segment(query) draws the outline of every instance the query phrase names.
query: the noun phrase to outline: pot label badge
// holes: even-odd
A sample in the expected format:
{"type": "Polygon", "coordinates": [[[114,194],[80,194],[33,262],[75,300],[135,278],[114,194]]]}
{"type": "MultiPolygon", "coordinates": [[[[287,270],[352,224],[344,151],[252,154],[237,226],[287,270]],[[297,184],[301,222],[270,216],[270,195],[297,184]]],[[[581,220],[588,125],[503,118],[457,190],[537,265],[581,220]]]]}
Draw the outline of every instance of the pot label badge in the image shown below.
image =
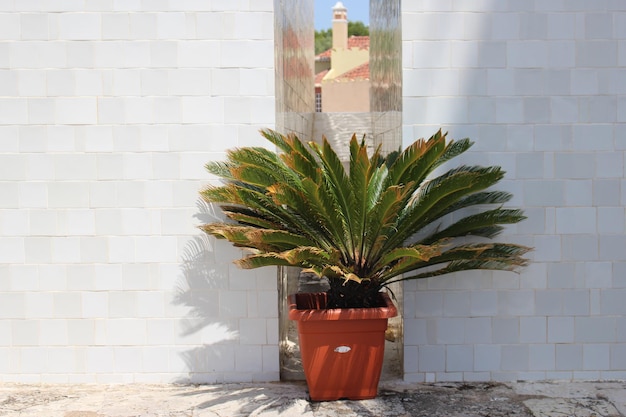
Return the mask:
{"type": "Polygon", "coordinates": [[[341,353],[346,353],[350,351],[351,349],[350,347],[346,346],[339,346],[334,349],[334,352],[341,353]]]}

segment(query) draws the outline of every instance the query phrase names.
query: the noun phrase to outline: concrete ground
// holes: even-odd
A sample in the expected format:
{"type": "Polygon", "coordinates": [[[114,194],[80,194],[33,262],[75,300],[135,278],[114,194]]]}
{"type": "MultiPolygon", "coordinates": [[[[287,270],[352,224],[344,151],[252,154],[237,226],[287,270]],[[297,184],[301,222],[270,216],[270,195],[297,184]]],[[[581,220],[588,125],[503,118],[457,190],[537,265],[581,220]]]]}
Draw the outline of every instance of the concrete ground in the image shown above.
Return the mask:
{"type": "Polygon", "coordinates": [[[551,416],[600,417],[626,416],[626,382],[594,382],[470,383],[407,384],[400,382],[382,382],[377,399],[358,401],[308,402],[305,383],[230,384],[220,385],[92,385],[88,384],[62,385],[0,384],[0,416],[13,417],[161,417],[313,416],[369,416],[399,417],[404,416],[453,417],[488,416],[547,417],[551,416]]]}

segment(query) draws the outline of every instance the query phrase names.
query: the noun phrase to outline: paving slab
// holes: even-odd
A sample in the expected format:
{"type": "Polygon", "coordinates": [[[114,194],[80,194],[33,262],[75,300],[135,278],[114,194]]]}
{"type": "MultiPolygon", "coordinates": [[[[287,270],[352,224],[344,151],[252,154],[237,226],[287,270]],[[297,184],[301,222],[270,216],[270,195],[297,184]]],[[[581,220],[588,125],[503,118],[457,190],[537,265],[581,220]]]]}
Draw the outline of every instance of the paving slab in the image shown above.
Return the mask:
{"type": "Polygon", "coordinates": [[[400,381],[386,381],[381,384],[378,397],[370,400],[354,401],[344,400],[324,402],[308,402],[306,384],[298,382],[208,385],[146,384],[102,385],[92,384],[0,384],[0,417],[236,417],[245,416],[284,417],[297,416],[316,417],[373,416],[396,417],[565,417],[626,417],[626,382],[571,383],[565,382],[507,383],[437,383],[411,384],[400,381]]]}
{"type": "Polygon", "coordinates": [[[568,416],[583,417],[617,417],[626,415],[626,384],[622,382],[529,382],[512,384],[513,391],[521,395],[533,395],[534,397],[523,402],[531,411],[534,417],[568,416]]]}

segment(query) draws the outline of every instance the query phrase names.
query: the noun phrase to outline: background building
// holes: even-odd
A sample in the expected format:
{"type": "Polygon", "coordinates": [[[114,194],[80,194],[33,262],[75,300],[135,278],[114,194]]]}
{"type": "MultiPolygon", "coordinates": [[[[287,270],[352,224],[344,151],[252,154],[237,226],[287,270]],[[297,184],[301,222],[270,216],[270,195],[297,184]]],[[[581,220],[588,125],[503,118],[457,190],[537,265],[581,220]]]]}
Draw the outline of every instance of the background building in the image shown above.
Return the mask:
{"type": "Polygon", "coordinates": [[[315,93],[319,106],[316,105],[316,111],[331,112],[370,112],[369,94],[370,90],[369,67],[369,36],[348,36],[348,24],[347,9],[340,1],[333,8],[332,31],[333,29],[332,48],[319,54],[315,58],[315,93]]]}

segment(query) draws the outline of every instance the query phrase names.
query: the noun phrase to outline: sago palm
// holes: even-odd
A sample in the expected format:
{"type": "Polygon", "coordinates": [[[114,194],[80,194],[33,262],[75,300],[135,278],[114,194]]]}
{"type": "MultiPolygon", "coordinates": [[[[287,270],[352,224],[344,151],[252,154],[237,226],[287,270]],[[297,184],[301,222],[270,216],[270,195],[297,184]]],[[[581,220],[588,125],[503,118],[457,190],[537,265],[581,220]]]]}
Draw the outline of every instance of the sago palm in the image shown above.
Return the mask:
{"type": "Polygon", "coordinates": [[[206,202],[220,204],[223,211],[232,221],[212,223],[201,226],[204,231],[218,238],[225,238],[236,246],[248,249],[252,252],[236,262],[240,267],[249,268],[277,265],[302,267],[330,280],[329,307],[365,307],[374,305],[378,291],[394,282],[431,277],[453,272],[478,269],[513,270],[526,264],[525,254],[530,248],[510,243],[494,243],[489,240],[499,234],[505,224],[517,223],[525,218],[521,210],[501,207],[513,196],[508,192],[489,190],[505,175],[500,167],[458,166],[438,175],[432,174],[435,169],[468,149],[472,144],[469,139],[446,141],[446,135],[439,131],[428,140],[419,139],[403,151],[384,158],[377,149],[370,157],[364,143],[353,136],[350,142],[350,160],[347,172],[329,142],[304,144],[295,135],[285,136],[271,130],[262,130],[262,135],[279,149],[279,154],[258,146],[229,150],[226,161],[207,163],[207,170],[226,181],[221,186],[209,187],[200,193],[206,202]]]}

